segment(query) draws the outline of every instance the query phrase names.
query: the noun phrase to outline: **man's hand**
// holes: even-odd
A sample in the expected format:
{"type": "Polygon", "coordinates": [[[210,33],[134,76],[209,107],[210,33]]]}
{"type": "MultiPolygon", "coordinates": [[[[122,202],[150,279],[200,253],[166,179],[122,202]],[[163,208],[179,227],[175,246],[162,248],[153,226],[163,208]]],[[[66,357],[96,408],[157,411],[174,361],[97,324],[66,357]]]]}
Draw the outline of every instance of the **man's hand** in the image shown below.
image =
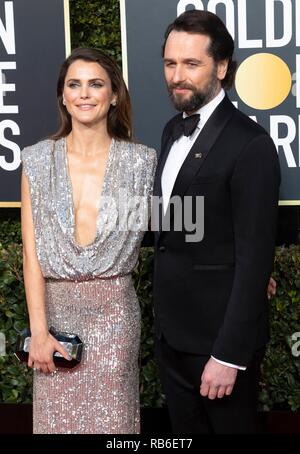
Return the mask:
{"type": "Polygon", "coordinates": [[[201,379],[200,393],[203,397],[207,397],[210,399],[221,398],[225,395],[230,395],[233,389],[236,379],[238,370],[232,367],[227,366],[219,363],[212,358],[210,358],[206,364],[201,379]]]}
{"type": "Polygon", "coordinates": [[[275,280],[271,277],[270,276],[269,285],[268,283],[267,293],[268,299],[270,299],[274,296],[276,295],[276,287],[277,285],[275,280]]]}

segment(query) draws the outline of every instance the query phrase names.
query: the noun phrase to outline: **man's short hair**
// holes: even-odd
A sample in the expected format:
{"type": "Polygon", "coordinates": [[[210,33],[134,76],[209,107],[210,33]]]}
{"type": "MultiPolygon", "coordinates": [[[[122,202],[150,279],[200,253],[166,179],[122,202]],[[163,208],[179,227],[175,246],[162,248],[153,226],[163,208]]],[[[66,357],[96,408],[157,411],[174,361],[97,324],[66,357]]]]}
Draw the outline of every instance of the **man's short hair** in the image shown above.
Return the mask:
{"type": "Polygon", "coordinates": [[[162,53],[164,57],[165,46],[168,36],[173,31],[181,31],[193,34],[199,34],[208,36],[210,39],[210,44],[208,49],[208,53],[214,60],[217,63],[224,60],[228,60],[228,68],[225,78],[221,81],[223,89],[229,89],[233,86],[237,66],[236,62],[233,60],[234,42],[226,27],[219,17],[213,13],[194,9],[186,11],[176,18],[174,22],[169,25],[166,31],[163,46],[162,53]]]}

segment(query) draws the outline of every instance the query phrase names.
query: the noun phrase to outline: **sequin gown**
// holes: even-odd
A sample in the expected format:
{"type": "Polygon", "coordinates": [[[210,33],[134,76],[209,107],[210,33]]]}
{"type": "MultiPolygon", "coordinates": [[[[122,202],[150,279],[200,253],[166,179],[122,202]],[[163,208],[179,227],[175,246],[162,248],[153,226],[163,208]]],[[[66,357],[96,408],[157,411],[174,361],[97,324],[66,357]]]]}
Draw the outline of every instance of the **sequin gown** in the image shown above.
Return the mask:
{"type": "Polygon", "coordinates": [[[34,373],[33,400],[33,432],[42,434],[67,433],[75,434],[86,433],[128,434],[139,433],[140,422],[139,413],[139,377],[138,363],[140,336],[140,310],[130,274],[137,262],[140,244],[148,223],[149,206],[156,163],[156,152],[142,145],[112,140],[101,193],[99,195],[96,239],[90,245],[83,247],[75,242],[75,221],[71,182],[69,172],[65,138],[55,142],[51,140],[42,141],[22,151],[23,170],[29,181],[37,255],[45,281],[45,297],[48,325],[63,331],[77,333],[85,344],[81,364],[70,370],[60,368],[53,374],[34,373]]]}

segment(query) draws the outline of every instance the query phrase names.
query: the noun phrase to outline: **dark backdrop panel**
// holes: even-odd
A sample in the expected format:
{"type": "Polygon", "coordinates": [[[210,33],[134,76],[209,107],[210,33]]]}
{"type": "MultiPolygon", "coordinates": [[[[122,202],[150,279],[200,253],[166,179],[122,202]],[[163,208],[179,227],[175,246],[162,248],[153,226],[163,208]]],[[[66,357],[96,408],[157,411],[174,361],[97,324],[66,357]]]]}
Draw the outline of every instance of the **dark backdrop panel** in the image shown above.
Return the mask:
{"type": "MultiPolygon", "coordinates": [[[[9,128],[5,129],[4,134],[5,138],[17,144],[19,148],[32,144],[54,132],[57,128],[56,85],[59,67],[66,55],[64,16],[64,0],[15,0],[11,2],[0,1],[0,19],[5,27],[5,3],[13,3],[16,50],[16,54],[8,55],[2,41],[0,39],[0,62],[16,62],[16,70],[4,70],[5,78],[5,83],[14,83],[16,92],[8,91],[4,97],[4,105],[18,105],[20,113],[14,114],[0,113],[0,121],[11,120],[17,124],[20,130],[20,135],[13,135],[9,128]]],[[[11,172],[0,167],[0,202],[16,202],[20,200],[20,166],[15,170],[11,172]]],[[[11,162],[13,158],[13,152],[0,142],[0,156],[4,156],[7,162],[11,162]]]]}
{"type": "MultiPolygon", "coordinates": [[[[278,105],[267,109],[255,109],[244,103],[233,88],[229,93],[231,100],[236,103],[241,110],[250,116],[256,117],[257,121],[269,132],[271,121],[279,121],[278,134],[285,144],[273,137],[277,146],[282,172],[281,199],[286,204],[300,204],[300,179],[299,136],[300,120],[298,103],[300,106],[300,83],[296,84],[297,76],[297,57],[300,63],[299,56],[300,36],[298,24],[300,19],[300,6],[298,0],[270,2],[275,6],[271,14],[266,11],[267,2],[259,0],[228,0],[224,1],[198,0],[187,2],[176,0],[120,0],[125,3],[126,19],[128,74],[129,88],[133,103],[136,136],[140,141],[152,146],[159,150],[161,133],[164,125],[174,112],[169,102],[164,82],[161,49],[166,26],[173,21],[179,12],[178,6],[185,4],[186,9],[198,8],[210,11],[216,5],[216,12],[235,36],[235,56],[239,64],[243,63],[248,57],[265,53],[281,59],[282,65],[286,64],[290,72],[291,88],[285,100],[278,105]],[[282,46],[279,41],[284,36],[291,36],[282,46]],[[292,151],[292,160],[288,161],[288,145],[292,151]],[[274,45],[270,45],[270,37],[274,35],[276,41],[274,45]],[[289,143],[288,135],[293,136],[293,128],[296,134],[289,143]],[[271,23],[274,10],[274,27],[271,23]]],[[[272,75],[269,84],[273,83],[272,75]]],[[[249,78],[254,76],[250,73],[249,78]]]]}

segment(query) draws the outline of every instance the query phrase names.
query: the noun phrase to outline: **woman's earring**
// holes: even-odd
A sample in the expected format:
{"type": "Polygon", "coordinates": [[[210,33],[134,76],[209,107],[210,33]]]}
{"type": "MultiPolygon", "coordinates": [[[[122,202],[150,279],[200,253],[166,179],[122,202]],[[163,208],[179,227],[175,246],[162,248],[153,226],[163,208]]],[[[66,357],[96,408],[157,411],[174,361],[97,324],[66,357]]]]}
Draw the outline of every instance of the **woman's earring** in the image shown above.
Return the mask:
{"type": "Polygon", "coordinates": [[[65,98],[64,97],[62,101],[62,102],[65,107],[66,103],[65,98]]]}
{"type": "Polygon", "coordinates": [[[116,106],[117,102],[118,101],[114,100],[111,102],[112,106],[116,106]]]}

